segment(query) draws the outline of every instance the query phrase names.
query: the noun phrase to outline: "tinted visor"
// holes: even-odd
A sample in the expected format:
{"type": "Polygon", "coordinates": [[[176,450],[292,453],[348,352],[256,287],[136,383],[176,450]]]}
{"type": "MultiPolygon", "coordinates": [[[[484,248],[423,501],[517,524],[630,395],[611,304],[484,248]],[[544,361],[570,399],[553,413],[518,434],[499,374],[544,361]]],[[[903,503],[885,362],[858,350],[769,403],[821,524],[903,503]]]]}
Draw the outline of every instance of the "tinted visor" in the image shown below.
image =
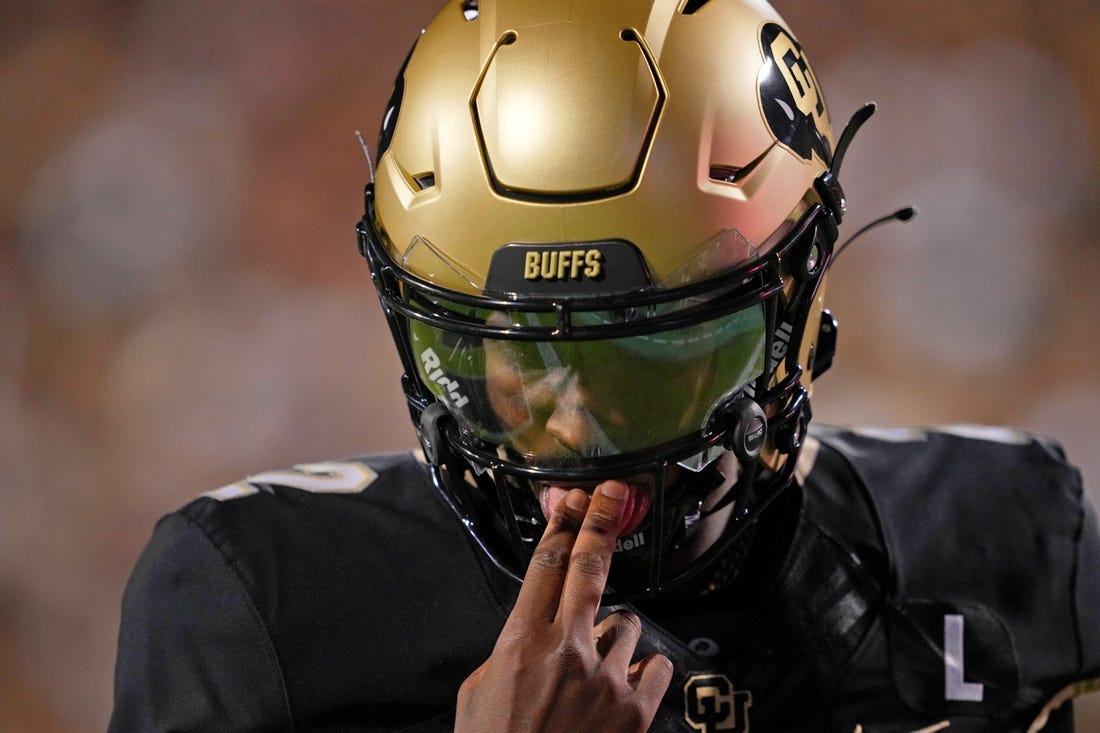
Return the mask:
{"type": "MultiPolygon", "coordinates": [[[[713,408],[760,375],[764,368],[766,324],[764,306],[759,301],[730,312],[713,312],[705,319],[657,331],[610,338],[525,340],[505,337],[510,330],[536,331],[553,321],[554,314],[482,310],[477,319],[504,337],[465,333],[410,319],[409,338],[420,378],[454,415],[462,431],[477,441],[502,446],[526,464],[543,468],[569,468],[589,459],[643,451],[704,431],[713,408]]],[[[576,326],[599,328],[601,333],[615,333],[613,326],[692,307],[681,302],[646,307],[644,315],[624,310],[589,311],[573,315],[576,326]]]]}

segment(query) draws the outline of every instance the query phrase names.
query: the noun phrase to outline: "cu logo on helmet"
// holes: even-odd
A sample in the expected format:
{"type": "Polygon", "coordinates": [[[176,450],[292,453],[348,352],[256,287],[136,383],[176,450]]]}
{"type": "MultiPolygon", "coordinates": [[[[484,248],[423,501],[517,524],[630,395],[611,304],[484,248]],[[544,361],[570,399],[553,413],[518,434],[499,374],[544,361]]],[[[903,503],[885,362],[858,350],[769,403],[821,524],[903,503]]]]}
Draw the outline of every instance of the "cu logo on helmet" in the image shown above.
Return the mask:
{"type": "Polygon", "coordinates": [[[684,715],[687,722],[692,728],[703,733],[729,732],[734,733],[749,733],[748,711],[751,703],[751,693],[747,691],[735,691],[732,683],[725,675],[717,674],[692,675],[684,685],[685,702],[684,715]]]}
{"type": "Polygon", "coordinates": [[[760,102],[767,122],[775,138],[805,160],[810,160],[815,153],[824,161],[832,159],[828,137],[831,127],[824,99],[813,71],[801,47],[785,28],[775,23],[767,23],[762,27],[760,39],[763,63],[759,79],[760,102]]]}

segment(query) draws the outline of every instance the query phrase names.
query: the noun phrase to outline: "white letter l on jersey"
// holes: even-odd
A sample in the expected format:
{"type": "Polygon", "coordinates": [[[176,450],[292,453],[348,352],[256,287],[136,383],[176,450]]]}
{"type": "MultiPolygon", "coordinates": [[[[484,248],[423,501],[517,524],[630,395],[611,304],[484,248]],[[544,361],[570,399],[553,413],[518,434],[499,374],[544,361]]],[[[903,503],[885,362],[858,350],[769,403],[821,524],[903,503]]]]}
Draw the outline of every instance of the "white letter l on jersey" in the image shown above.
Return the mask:
{"type": "Polygon", "coordinates": [[[966,682],[964,678],[964,617],[960,614],[946,614],[944,618],[944,653],[945,675],[945,699],[951,701],[982,702],[985,687],[981,683],[966,682]]]}

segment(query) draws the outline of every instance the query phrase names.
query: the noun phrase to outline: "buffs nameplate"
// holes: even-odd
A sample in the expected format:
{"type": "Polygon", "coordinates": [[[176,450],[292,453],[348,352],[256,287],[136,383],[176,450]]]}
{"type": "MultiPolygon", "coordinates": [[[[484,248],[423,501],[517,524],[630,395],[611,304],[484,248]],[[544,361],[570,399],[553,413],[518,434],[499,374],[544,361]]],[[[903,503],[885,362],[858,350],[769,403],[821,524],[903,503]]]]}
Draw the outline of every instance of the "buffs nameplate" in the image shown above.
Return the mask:
{"type": "Polygon", "coordinates": [[[485,290],[507,294],[542,295],[548,296],[610,294],[630,292],[647,287],[651,282],[640,254],[634,245],[622,240],[557,244],[508,244],[496,251],[493,256],[485,290]]]}

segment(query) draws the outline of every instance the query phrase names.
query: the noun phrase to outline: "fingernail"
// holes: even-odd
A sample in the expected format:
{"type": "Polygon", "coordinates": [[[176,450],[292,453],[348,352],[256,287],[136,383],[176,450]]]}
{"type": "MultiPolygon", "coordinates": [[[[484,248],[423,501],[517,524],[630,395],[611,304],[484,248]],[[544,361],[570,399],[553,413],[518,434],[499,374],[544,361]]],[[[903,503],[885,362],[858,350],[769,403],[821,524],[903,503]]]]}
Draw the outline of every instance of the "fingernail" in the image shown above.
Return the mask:
{"type": "Polygon", "coordinates": [[[611,481],[600,485],[600,492],[607,497],[614,499],[621,499],[627,494],[627,486],[621,482],[611,481]]]}
{"type": "Polygon", "coordinates": [[[589,498],[587,494],[580,490],[571,490],[566,497],[566,502],[567,506],[576,511],[583,511],[587,506],[589,498]]]}

